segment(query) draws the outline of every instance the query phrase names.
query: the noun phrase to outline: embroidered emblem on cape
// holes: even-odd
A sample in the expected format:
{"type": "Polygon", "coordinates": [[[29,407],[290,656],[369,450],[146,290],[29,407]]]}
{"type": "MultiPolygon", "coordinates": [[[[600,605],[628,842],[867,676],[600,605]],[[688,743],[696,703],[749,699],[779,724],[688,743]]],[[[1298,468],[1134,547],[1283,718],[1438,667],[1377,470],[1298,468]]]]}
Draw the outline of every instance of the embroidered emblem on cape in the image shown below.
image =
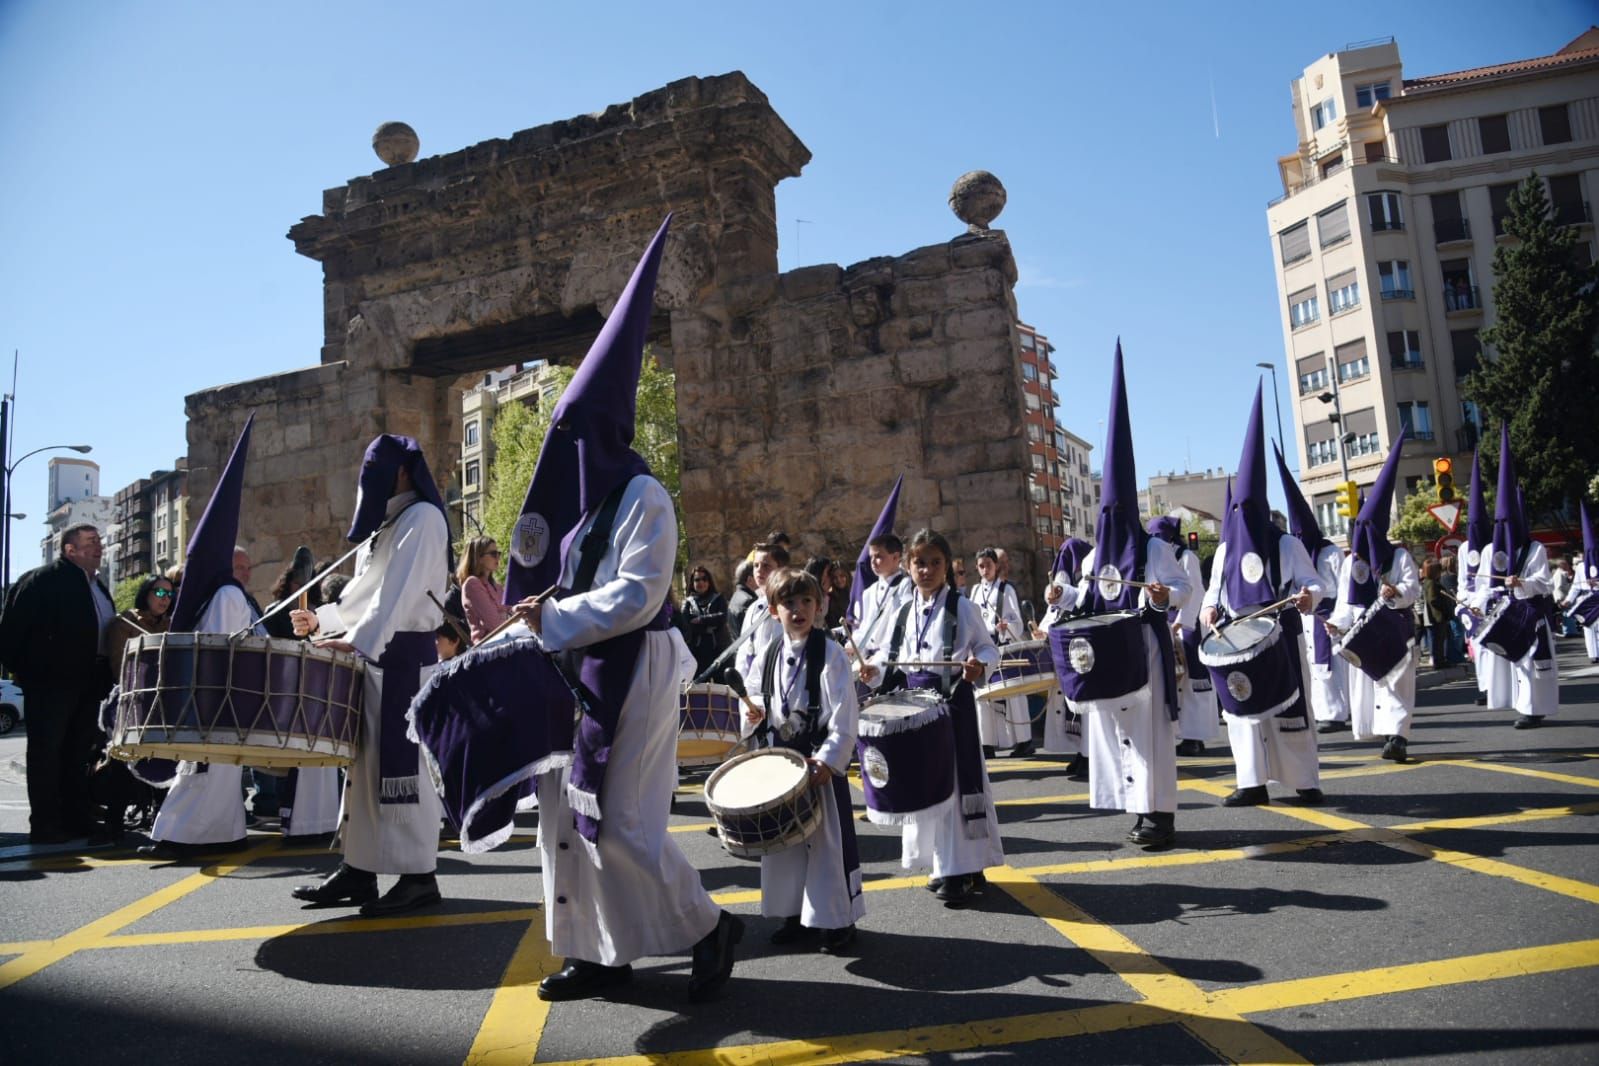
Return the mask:
{"type": "Polygon", "coordinates": [[[1113,599],[1120,595],[1124,586],[1121,572],[1113,563],[1107,563],[1098,569],[1098,587],[1101,596],[1106,599],[1113,599]]]}
{"type": "Polygon", "coordinates": [[[1259,554],[1251,551],[1244,554],[1240,562],[1240,570],[1245,580],[1251,584],[1259,582],[1264,575],[1265,569],[1263,561],[1259,554]]]}
{"type": "Polygon", "coordinates": [[[1243,671],[1233,671],[1227,674],[1226,683],[1229,692],[1235,700],[1242,702],[1248,701],[1253,694],[1253,687],[1250,679],[1243,671]]]}
{"type": "Polygon", "coordinates": [[[1068,649],[1069,660],[1072,668],[1077,674],[1087,674],[1093,670],[1095,663],[1095,655],[1093,646],[1089,640],[1080,636],[1071,640],[1068,649]]]}
{"type": "Polygon", "coordinates": [[[1480,549],[1469,549],[1467,553],[1467,563],[1473,569],[1477,568],[1480,564],[1481,558],[1481,553],[1480,549]]]}
{"type": "Polygon", "coordinates": [[[1370,580],[1371,574],[1370,565],[1363,559],[1357,558],[1352,562],[1351,575],[1356,584],[1365,584],[1370,580]]]}
{"type": "Polygon", "coordinates": [[[889,781],[889,767],[886,759],[878,748],[870,746],[863,746],[862,759],[862,771],[875,788],[885,788],[889,781]]]}
{"type": "Polygon", "coordinates": [[[1492,554],[1492,565],[1495,572],[1508,572],[1509,558],[1507,553],[1503,551],[1497,550],[1492,554]]]}
{"type": "Polygon", "coordinates": [[[513,528],[511,538],[511,553],[519,565],[530,568],[541,562],[547,553],[549,542],[549,525],[543,516],[535,512],[528,512],[520,517],[513,528]]]}

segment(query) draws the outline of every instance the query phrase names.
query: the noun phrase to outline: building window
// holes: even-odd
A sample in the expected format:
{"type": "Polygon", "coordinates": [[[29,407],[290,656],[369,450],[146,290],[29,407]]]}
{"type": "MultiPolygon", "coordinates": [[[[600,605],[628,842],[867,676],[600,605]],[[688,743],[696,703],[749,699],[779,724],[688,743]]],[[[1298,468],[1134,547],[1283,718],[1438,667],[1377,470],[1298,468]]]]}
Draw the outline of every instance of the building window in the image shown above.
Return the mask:
{"type": "Polygon", "coordinates": [[[1399,193],[1381,192],[1368,195],[1367,200],[1371,229],[1375,231],[1400,230],[1404,229],[1402,219],[1399,193]]]}
{"type": "Polygon", "coordinates": [[[1367,432],[1354,434],[1345,447],[1347,454],[1350,458],[1379,454],[1380,448],[1377,430],[1371,430],[1367,432]]]}
{"type": "Polygon", "coordinates": [[[1314,322],[1319,319],[1319,303],[1317,293],[1314,287],[1289,296],[1289,306],[1292,329],[1298,329],[1314,322]]]}
{"type": "Polygon", "coordinates": [[[1419,332],[1412,330],[1388,331],[1387,340],[1391,367],[1400,370],[1411,370],[1422,369],[1424,362],[1419,341],[1419,332]]]}
{"type": "Polygon", "coordinates": [[[1052,531],[1051,523],[1048,517],[1038,516],[1035,521],[1035,527],[1040,534],[1049,535],[1052,531]]]}
{"type": "Polygon", "coordinates": [[[1572,140],[1568,108],[1566,103],[1552,106],[1539,108],[1538,115],[1542,141],[1545,146],[1566,143],[1572,140]]]}
{"type": "Polygon", "coordinates": [[[1434,194],[1429,198],[1434,218],[1435,240],[1439,244],[1455,241],[1468,240],[1470,236],[1469,224],[1463,214],[1458,190],[1446,193],[1434,194]]]}
{"type": "Polygon", "coordinates": [[[466,447],[476,446],[479,442],[479,423],[476,419],[466,423],[464,435],[464,443],[466,447]]]}
{"type": "Polygon", "coordinates": [[[1390,99],[1390,82],[1382,82],[1355,86],[1356,105],[1363,108],[1369,108],[1377,101],[1390,99]]]}
{"type": "Polygon", "coordinates": [[[1029,489],[1031,498],[1034,503],[1041,504],[1045,503],[1048,498],[1047,488],[1035,483],[1030,485],[1029,489]]]}
{"type": "Polygon", "coordinates": [[[479,484],[481,476],[481,469],[480,462],[476,460],[472,460],[465,464],[464,482],[466,486],[471,487],[479,484]]]}
{"type": "Polygon", "coordinates": [[[1045,460],[1042,454],[1034,453],[1031,457],[1032,466],[1035,471],[1045,471],[1045,460]]]}
{"type": "Polygon", "coordinates": [[[1329,497],[1325,499],[1318,498],[1314,504],[1320,528],[1326,533],[1337,535],[1347,533],[1349,522],[1338,513],[1335,499],[1329,497]]]}
{"type": "Polygon", "coordinates": [[[1508,129],[1507,115],[1479,116],[1478,123],[1479,136],[1484,154],[1495,154],[1510,151],[1511,147],[1508,129]]]}
{"type": "Polygon", "coordinates": [[[1335,315],[1358,306],[1360,302],[1359,283],[1352,270],[1351,271],[1328,280],[1329,313],[1335,315]]]}
{"type": "Polygon", "coordinates": [[[1320,178],[1325,179],[1341,172],[1344,168],[1344,158],[1341,152],[1321,160],[1319,166],[1320,178]]]}
{"type": "Polygon", "coordinates": [[[1321,130],[1329,123],[1336,120],[1337,116],[1336,99],[1329,98],[1323,102],[1312,107],[1311,112],[1311,121],[1314,130],[1321,130]]]}
{"type": "Polygon", "coordinates": [[[1042,429],[1037,423],[1029,423],[1027,427],[1028,437],[1030,441],[1037,443],[1041,443],[1043,439],[1042,429]]]}
{"type": "Polygon", "coordinates": [[[1369,359],[1364,338],[1337,347],[1335,351],[1335,361],[1338,366],[1338,378],[1341,383],[1351,382],[1367,376],[1370,371],[1369,359]]]}
{"type": "Polygon", "coordinates": [[[1450,335],[1455,377],[1457,381],[1465,377],[1477,368],[1481,354],[1477,329],[1468,330],[1452,330],[1450,335]]]}
{"type": "Polygon", "coordinates": [[[1022,375],[1025,381],[1036,381],[1038,376],[1037,368],[1033,363],[1022,363],[1022,375]]]}
{"type": "Polygon", "coordinates": [[[1299,393],[1302,395],[1323,390],[1329,386],[1330,379],[1324,355],[1319,353],[1296,360],[1296,367],[1299,373],[1299,393]]]}
{"type": "Polygon", "coordinates": [[[1386,300],[1397,299],[1414,299],[1414,292],[1410,278],[1408,261],[1396,261],[1379,261],[1378,266],[1382,298],[1386,300]]]}
{"type": "Polygon", "coordinates": [[[1468,311],[1480,309],[1477,289],[1472,283],[1470,261],[1464,258],[1441,261],[1441,266],[1445,307],[1446,311],[1468,311]]]}
{"type": "Polygon", "coordinates": [[[1350,235],[1350,224],[1346,204],[1342,202],[1317,214],[1318,235],[1321,247],[1325,248],[1348,239],[1350,235]]]}
{"type": "Polygon", "coordinates": [[[1030,351],[1035,350],[1036,344],[1034,336],[1025,332],[1019,333],[1021,349],[1030,351]]]}
{"type": "Polygon", "coordinates": [[[1447,161],[1452,158],[1449,141],[1447,125],[1422,126],[1419,130],[1422,144],[1423,161],[1427,163],[1447,161]]]}
{"type": "Polygon", "coordinates": [[[1065,436],[1063,431],[1056,430],[1054,434],[1054,441],[1057,451],[1064,452],[1068,449],[1065,436]]]}
{"type": "Polygon", "coordinates": [[[1327,438],[1322,440],[1307,442],[1307,460],[1310,466],[1316,466],[1325,465],[1337,461],[1336,444],[1334,438],[1327,438]]]}
{"type": "Polygon", "coordinates": [[[1284,266],[1308,258],[1311,254],[1308,221],[1297,224],[1284,230],[1279,233],[1280,252],[1284,266]]]}
{"type": "Polygon", "coordinates": [[[1554,221],[1562,225],[1580,225],[1588,220],[1588,206],[1583,199],[1579,176],[1575,174],[1548,176],[1547,181],[1549,199],[1554,221]]]}
{"type": "Polygon", "coordinates": [[[1028,391],[1024,393],[1026,409],[1037,411],[1040,407],[1040,400],[1036,392],[1028,391]]]}
{"type": "Polygon", "coordinates": [[[1422,441],[1431,441],[1434,435],[1431,421],[1429,403],[1422,401],[1405,401],[1398,404],[1399,421],[1402,427],[1409,430],[1411,438],[1422,441]]]}
{"type": "Polygon", "coordinates": [[[1516,187],[1516,183],[1506,183],[1489,187],[1491,210],[1495,236],[1504,235],[1504,223],[1509,214],[1508,199],[1516,187]]]}

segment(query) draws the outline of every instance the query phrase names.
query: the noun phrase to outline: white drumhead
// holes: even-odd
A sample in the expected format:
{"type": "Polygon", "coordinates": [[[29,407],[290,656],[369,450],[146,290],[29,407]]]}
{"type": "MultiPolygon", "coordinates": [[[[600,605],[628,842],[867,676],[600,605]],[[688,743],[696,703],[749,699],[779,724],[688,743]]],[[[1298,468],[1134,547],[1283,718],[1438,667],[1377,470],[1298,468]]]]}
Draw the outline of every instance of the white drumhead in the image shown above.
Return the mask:
{"type": "Polygon", "coordinates": [[[1237,622],[1225,626],[1206,635],[1200,643],[1200,658],[1208,665],[1225,665],[1253,657],[1254,653],[1271,641],[1279,628],[1279,624],[1272,618],[1260,617],[1237,622]]]}
{"type": "Polygon", "coordinates": [[[935,693],[920,691],[902,691],[870,699],[860,710],[860,717],[884,720],[907,718],[922,714],[943,701],[935,693]]]}
{"type": "Polygon", "coordinates": [[[789,793],[805,779],[807,768],[804,760],[786,751],[756,752],[749,757],[728,766],[719,774],[712,793],[707,798],[722,808],[735,809],[759,808],[789,793]]]}

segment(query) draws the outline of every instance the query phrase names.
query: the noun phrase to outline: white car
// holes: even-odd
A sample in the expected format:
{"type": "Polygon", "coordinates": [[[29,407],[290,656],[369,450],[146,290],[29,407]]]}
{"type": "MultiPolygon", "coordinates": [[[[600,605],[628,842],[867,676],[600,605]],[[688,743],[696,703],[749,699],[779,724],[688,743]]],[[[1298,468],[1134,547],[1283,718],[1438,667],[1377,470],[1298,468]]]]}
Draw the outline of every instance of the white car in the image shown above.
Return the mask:
{"type": "Polygon", "coordinates": [[[24,699],[21,687],[13,680],[0,680],[0,735],[9,734],[24,718],[24,699]]]}

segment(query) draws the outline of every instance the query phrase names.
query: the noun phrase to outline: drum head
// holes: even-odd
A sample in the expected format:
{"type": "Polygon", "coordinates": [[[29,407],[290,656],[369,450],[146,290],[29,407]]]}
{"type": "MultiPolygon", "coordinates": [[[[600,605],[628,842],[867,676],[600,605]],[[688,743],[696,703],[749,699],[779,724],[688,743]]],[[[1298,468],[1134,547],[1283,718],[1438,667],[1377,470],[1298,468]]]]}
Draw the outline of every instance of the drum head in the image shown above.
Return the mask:
{"type": "Polygon", "coordinates": [[[1210,632],[1200,642],[1200,657],[1203,663],[1221,665],[1250,658],[1257,654],[1260,648],[1274,639],[1280,628],[1279,622],[1270,618],[1262,617],[1236,622],[1210,632]]]}
{"type": "Polygon", "coordinates": [[[929,690],[914,689],[896,692],[875,697],[867,701],[860,709],[860,716],[888,720],[914,717],[925,713],[932,707],[940,705],[943,701],[941,696],[929,690]]]}
{"type": "Polygon", "coordinates": [[[707,802],[730,811],[760,809],[796,790],[806,780],[808,769],[805,760],[796,753],[783,749],[770,749],[751,753],[729,762],[708,781],[705,790],[707,802]]]}

